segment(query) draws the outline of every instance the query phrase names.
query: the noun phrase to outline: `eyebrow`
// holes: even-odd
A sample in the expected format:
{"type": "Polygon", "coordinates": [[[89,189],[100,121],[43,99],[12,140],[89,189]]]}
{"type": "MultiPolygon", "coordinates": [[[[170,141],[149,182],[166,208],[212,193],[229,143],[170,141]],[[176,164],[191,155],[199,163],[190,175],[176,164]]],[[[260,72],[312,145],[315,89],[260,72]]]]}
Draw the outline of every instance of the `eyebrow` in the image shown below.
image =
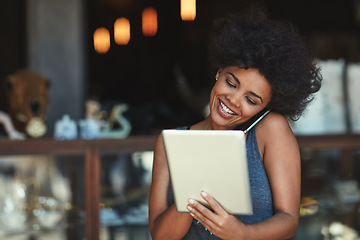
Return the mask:
{"type": "MultiPolygon", "coordinates": [[[[239,79],[233,74],[234,73],[229,72],[227,73],[230,74],[239,85],[240,83],[239,79]]],[[[263,100],[262,97],[261,97],[257,94],[253,92],[251,92],[249,93],[255,97],[259,98],[263,104],[263,100]]]]}

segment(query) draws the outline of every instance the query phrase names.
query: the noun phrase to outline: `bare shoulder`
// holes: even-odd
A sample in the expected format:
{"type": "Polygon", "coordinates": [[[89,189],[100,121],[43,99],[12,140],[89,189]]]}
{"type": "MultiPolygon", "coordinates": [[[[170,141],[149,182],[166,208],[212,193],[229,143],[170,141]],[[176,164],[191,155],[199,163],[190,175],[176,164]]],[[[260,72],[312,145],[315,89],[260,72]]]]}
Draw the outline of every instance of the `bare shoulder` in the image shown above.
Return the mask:
{"type": "Polygon", "coordinates": [[[154,164],[155,162],[157,167],[160,164],[161,167],[166,161],[164,160],[166,160],[164,147],[163,136],[161,132],[157,137],[155,142],[154,151],[154,164]]]}
{"type": "Polygon", "coordinates": [[[163,134],[161,132],[157,137],[155,143],[154,149],[153,168],[153,173],[155,173],[155,175],[159,175],[161,173],[160,172],[165,174],[167,175],[168,166],[167,165],[166,155],[165,150],[163,138],[163,134]]]}
{"type": "Polygon", "coordinates": [[[256,135],[260,151],[263,156],[264,150],[270,146],[278,148],[289,147],[294,148],[298,146],[296,139],[294,135],[287,119],[283,115],[276,113],[269,113],[256,127],[256,135]]]}
{"type": "Polygon", "coordinates": [[[287,135],[288,134],[294,136],[288,121],[283,115],[276,113],[270,113],[257,125],[256,130],[257,136],[262,137],[260,136],[274,137],[279,136],[283,134],[287,135]]]}
{"type": "Polygon", "coordinates": [[[155,151],[156,149],[156,148],[164,146],[163,145],[163,137],[161,132],[159,135],[158,133],[158,135],[155,142],[155,151]]]}

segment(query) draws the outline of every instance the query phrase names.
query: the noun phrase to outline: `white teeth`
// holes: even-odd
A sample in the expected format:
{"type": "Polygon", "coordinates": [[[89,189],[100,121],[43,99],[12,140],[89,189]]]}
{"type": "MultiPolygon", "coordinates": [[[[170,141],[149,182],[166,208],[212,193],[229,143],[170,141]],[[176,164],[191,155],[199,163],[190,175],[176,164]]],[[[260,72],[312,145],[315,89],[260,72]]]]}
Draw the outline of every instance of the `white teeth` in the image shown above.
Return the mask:
{"type": "Polygon", "coordinates": [[[233,115],[237,114],[235,113],[225,106],[223,102],[221,101],[220,100],[220,105],[223,111],[226,113],[233,115]]]}

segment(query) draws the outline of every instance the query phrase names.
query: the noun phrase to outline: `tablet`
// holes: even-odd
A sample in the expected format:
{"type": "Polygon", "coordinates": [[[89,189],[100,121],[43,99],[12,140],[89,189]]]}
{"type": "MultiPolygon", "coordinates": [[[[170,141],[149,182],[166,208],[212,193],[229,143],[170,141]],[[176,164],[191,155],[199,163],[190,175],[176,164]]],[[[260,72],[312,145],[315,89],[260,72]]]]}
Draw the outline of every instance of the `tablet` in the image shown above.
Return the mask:
{"type": "Polygon", "coordinates": [[[249,215],[253,214],[247,159],[246,154],[246,144],[244,132],[239,130],[163,130],[162,133],[169,170],[174,196],[176,208],[178,212],[188,212],[187,207],[189,198],[195,199],[207,205],[199,193],[203,190],[210,194],[228,213],[240,215],[249,215]]]}

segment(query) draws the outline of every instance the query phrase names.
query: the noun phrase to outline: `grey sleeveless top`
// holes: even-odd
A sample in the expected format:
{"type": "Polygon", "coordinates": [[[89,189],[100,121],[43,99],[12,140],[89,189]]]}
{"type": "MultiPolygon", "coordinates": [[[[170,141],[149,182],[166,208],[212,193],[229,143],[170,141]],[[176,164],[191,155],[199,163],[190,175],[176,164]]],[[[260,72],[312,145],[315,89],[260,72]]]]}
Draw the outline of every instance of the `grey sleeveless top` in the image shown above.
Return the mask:
{"type": "MultiPolygon", "coordinates": [[[[258,147],[257,142],[255,131],[255,127],[248,132],[246,143],[247,153],[251,192],[253,208],[253,215],[245,216],[247,215],[237,215],[236,217],[241,221],[246,224],[251,224],[255,223],[260,222],[270,217],[274,214],[273,207],[272,195],[268,179],[263,163],[258,147]]],[[[188,232],[183,239],[186,240],[195,240],[216,239],[220,239],[208,231],[199,223],[194,219],[188,232]]],[[[170,183],[170,186],[168,196],[169,205],[175,204],[174,203],[173,191],[170,183]]]]}

